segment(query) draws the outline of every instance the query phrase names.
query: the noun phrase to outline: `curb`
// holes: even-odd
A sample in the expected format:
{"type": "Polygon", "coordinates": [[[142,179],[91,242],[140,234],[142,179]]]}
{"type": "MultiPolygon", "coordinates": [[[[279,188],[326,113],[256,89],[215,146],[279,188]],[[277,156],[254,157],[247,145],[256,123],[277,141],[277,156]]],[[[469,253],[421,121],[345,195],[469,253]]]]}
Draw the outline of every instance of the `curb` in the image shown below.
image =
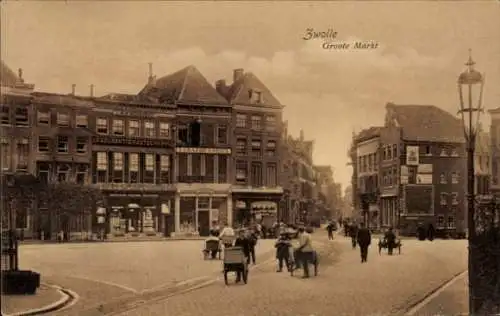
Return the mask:
{"type": "Polygon", "coordinates": [[[2,313],[3,316],[26,316],[39,315],[44,314],[62,309],[73,302],[73,301],[77,299],[76,293],[62,288],[56,285],[44,284],[45,285],[53,288],[57,290],[62,297],[57,301],[51,304],[38,308],[15,313],[9,314],[2,313]]]}

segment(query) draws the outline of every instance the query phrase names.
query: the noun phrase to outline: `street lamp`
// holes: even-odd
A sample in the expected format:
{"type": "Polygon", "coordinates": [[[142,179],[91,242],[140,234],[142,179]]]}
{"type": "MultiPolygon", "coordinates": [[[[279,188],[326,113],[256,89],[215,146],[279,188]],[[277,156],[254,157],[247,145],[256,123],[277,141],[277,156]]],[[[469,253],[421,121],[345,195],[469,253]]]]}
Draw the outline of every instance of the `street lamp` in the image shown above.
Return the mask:
{"type": "Polygon", "coordinates": [[[460,106],[459,113],[462,119],[467,151],[467,185],[468,211],[467,216],[468,238],[468,245],[469,249],[468,256],[469,301],[469,314],[473,315],[477,309],[475,287],[477,283],[474,266],[474,259],[476,251],[474,243],[476,234],[475,227],[475,208],[474,185],[474,158],[475,142],[479,125],[479,115],[483,112],[482,101],[484,81],[484,76],[474,68],[475,63],[472,59],[470,49],[469,52],[469,58],[466,64],[467,69],[459,75],[457,83],[458,87],[460,106]]]}

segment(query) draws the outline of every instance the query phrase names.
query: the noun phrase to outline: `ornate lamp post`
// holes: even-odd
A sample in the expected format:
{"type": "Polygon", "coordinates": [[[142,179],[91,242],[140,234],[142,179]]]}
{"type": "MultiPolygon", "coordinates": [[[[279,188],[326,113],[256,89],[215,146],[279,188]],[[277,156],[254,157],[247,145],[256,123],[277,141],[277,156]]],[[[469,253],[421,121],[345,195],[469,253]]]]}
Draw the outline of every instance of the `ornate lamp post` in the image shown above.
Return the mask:
{"type": "Polygon", "coordinates": [[[467,68],[464,72],[459,75],[457,83],[458,87],[460,106],[459,113],[462,119],[467,151],[467,195],[468,201],[467,205],[468,209],[467,217],[468,237],[468,268],[469,290],[469,314],[475,314],[478,307],[475,291],[477,287],[477,277],[475,271],[475,264],[474,260],[476,252],[475,243],[476,236],[475,221],[474,171],[474,157],[475,143],[479,122],[480,113],[483,113],[482,102],[484,80],[484,76],[479,72],[474,69],[475,62],[473,61],[469,51],[469,58],[466,64],[467,68]]]}

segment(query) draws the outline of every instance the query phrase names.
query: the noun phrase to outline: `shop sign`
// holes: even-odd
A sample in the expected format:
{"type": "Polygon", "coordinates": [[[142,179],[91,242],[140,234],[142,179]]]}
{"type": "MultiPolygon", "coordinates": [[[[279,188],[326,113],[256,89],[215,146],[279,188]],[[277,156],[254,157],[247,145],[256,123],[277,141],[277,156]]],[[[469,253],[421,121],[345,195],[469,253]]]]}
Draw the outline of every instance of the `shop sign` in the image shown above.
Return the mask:
{"type": "Polygon", "coordinates": [[[246,202],[244,201],[238,200],[236,203],[236,208],[242,209],[246,208],[246,202]]]}
{"type": "Polygon", "coordinates": [[[231,149],[227,148],[197,148],[199,147],[194,148],[188,147],[190,148],[184,147],[178,147],[180,148],[176,148],[176,152],[179,153],[183,153],[210,154],[231,154],[231,149]]]}
{"type": "Polygon", "coordinates": [[[406,165],[417,166],[419,165],[419,146],[406,146],[406,165]]]}
{"type": "Polygon", "coordinates": [[[162,203],[161,206],[161,213],[164,214],[170,214],[170,210],[167,204],[166,203],[162,203]]]}

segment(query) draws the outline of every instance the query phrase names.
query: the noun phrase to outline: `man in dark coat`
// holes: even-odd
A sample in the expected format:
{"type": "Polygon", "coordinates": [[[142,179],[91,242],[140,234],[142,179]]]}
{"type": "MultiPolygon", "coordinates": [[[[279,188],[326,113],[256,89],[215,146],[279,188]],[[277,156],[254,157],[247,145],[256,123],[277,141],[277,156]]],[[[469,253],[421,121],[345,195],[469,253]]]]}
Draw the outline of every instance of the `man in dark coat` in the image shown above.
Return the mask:
{"type": "Polygon", "coordinates": [[[365,223],[362,223],[360,228],[357,233],[357,241],[359,245],[360,249],[361,258],[361,262],[367,262],[368,248],[370,246],[371,242],[371,234],[368,228],[367,229],[365,223]]]}
{"type": "Polygon", "coordinates": [[[429,241],[433,241],[435,236],[435,230],[433,225],[431,224],[429,224],[428,229],[428,239],[429,241]]]}
{"type": "Polygon", "coordinates": [[[333,240],[334,239],[333,237],[333,233],[335,226],[334,228],[335,223],[332,221],[330,221],[327,226],[326,228],[328,233],[328,236],[329,240],[333,240]]]}
{"type": "Polygon", "coordinates": [[[250,260],[255,266],[256,262],[255,247],[256,247],[258,239],[258,237],[255,232],[251,231],[248,231],[248,236],[246,236],[249,242],[249,255],[247,258],[247,263],[250,264],[250,260]]]}
{"type": "MultiPolygon", "coordinates": [[[[245,235],[245,231],[244,230],[240,230],[239,234],[236,240],[235,239],[234,247],[241,247],[245,256],[247,258],[247,262],[250,255],[251,248],[250,241],[245,235]]],[[[241,271],[238,271],[237,274],[236,282],[240,282],[242,274],[241,271]]]]}
{"type": "Polygon", "coordinates": [[[396,236],[394,232],[392,227],[390,227],[388,231],[385,233],[384,238],[387,245],[388,253],[390,255],[394,254],[393,253],[393,249],[395,248],[396,244],[396,236]]]}
{"type": "Polygon", "coordinates": [[[351,223],[353,224],[349,225],[349,232],[352,242],[352,248],[354,249],[356,248],[356,244],[358,232],[359,229],[357,224],[355,223],[351,223]]]}
{"type": "Polygon", "coordinates": [[[277,272],[282,272],[283,267],[283,263],[285,263],[288,270],[289,268],[289,255],[291,246],[291,241],[289,235],[285,232],[283,232],[280,236],[275,243],[276,253],[276,257],[278,260],[278,268],[277,272]]]}

